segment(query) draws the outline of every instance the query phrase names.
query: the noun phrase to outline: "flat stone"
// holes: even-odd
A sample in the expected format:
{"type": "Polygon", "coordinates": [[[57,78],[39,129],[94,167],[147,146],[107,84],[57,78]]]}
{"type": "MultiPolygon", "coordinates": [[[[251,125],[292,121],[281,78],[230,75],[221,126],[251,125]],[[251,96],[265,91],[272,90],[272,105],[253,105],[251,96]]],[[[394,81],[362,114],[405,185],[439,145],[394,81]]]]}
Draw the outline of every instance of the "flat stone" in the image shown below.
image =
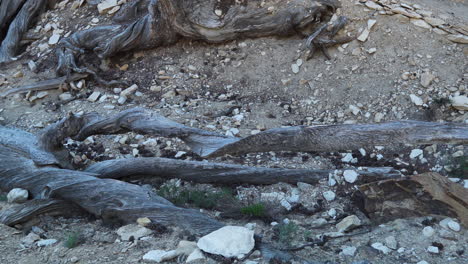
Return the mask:
{"type": "Polygon", "coordinates": [[[87,99],[88,101],[92,102],[96,102],[101,94],[100,92],[96,91],[92,93],[87,99]]]}
{"type": "Polygon", "coordinates": [[[135,84],[132,85],[124,90],[120,92],[120,96],[123,96],[128,97],[135,92],[138,88],[139,87],[135,84]]]}
{"type": "Polygon", "coordinates": [[[428,226],[427,226],[425,227],[424,227],[422,232],[423,234],[423,236],[428,237],[430,237],[434,235],[435,231],[432,227],[428,226]]]}
{"type": "Polygon", "coordinates": [[[118,229],[116,233],[119,235],[122,241],[128,241],[133,237],[134,240],[137,240],[142,237],[151,235],[153,233],[150,229],[135,224],[131,224],[129,225],[123,226],[118,229]]]}
{"type": "Polygon", "coordinates": [[[36,241],[40,240],[40,236],[34,233],[35,232],[30,232],[28,235],[21,239],[21,243],[26,246],[29,247],[33,245],[36,241]]]}
{"type": "Polygon", "coordinates": [[[361,226],[361,221],[356,215],[352,215],[346,217],[336,225],[338,232],[346,232],[351,230],[357,227],[361,226]]]}
{"type": "Polygon", "coordinates": [[[427,252],[434,254],[439,254],[439,248],[434,246],[430,246],[427,248],[427,252]]]}
{"type": "Polygon", "coordinates": [[[434,79],[435,78],[432,74],[428,72],[425,72],[421,74],[420,81],[421,85],[426,88],[430,86],[430,85],[434,79]]]}
{"type": "Polygon", "coordinates": [[[342,254],[345,255],[350,256],[354,256],[357,249],[357,248],[353,246],[348,246],[350,247],[346,247],[342,249],[342,254]]]}
{"type": "Polygon", "coordinates": [[[395,237],[394,236],[390,236],[385,238],[385,245],[389,248],[395,250],[398,248],[398,243],[395,237]]]}
{"type": "Polygon", "coordinates": [[[117,6],[117,0],[104,0],[99,4],[98,3],[97,7],[99,14],[104,14],[106,13],[116,6],[117,6]]]}
{"type": "Polygon", "coordinates": [[[413,159],[414,159],[422,155],[423,155],[423,150],[421,149],[413,149],[410,154],[410,158],[413,159]]]}
{"type": "Polygon", "coordinates": [[[410,94],[410,98],[413,103],[418,106],[422,106],[424,104],[422,99],[414,94],[410,94]]]}
{"type": "Polygon", "coordinates": [[[178,245],[176,249],[177,253],[181,255],[190,255],[194,250],[198,249],[197,244],[196,242],[191,241],[181,240],[178,244],[178,245]]]}
{"type": "Polygon", "coordinates": [[[391,249],[379,242],[378,242],[371,244],[371,247],[385,254],[387,254],[391,252],[391,249]]]}
{"type": "Polygon", "coordinates": [[[468,44],[468,36],[461,34],[449,34],[451,35],[447,35],[447,39],[448,39],[453,42],[463,44],[468,44]]]}
{"type": "Polygon", "coordinates": [[[366,7],[367,7],[371,9],[380,11],[384,9],[383,6],[380,5],[372,1],[368,1],[365,3],[366,7]]]}
{"type": "Polygon", "coordinates": [[[144,217],[142,218],[138,218],[137,220],[137,224],[141,226],[145,227],[151,224],[152,222],[148,217],[144,217]]]}
{"type": "Polygon", "coordinates": [[[59,97],[60,100],[64,101],[72,99],[74,97],[68,92],[67,92],[60,94],[59,97]]]}
{"type": "Polygon", "coordinates": [[[415,25],[422,28],[428,29],[432,29],[432,26],[425,21],[421,19],[411,19],[410,22],[415,25]]]}
{"type": "Polygon", "coordinates": [[[193,252],[189,254],[186,260],[186,263],[194,263],[205,259],[203,252],[199,249],[198,248],[193,251],[193,252]]]}
{"type": "Polygon", "coordinates": [[[7,195],[7,201],[10,203],[22,203],[28,200],[28,198],[29,194],[27,190],[19,188],[15,188],[11,190],[10,190],[8,194],[7,195]]]}
{"type": "Polygon", "coordinates": [[[254,237],[254,232],[244,227],[234,226],[225,226],[199,239],[197,246],[206,253],[221,255],[227,258],[233,257],[237,257],[241,255],[249,253],[253,249],[255,244],[254,237]]]}
{"type": "Polygon", "coordinates": [[[151,250],[142,257],[143,261],[147,262],[160,263],[167,260],[173,259],[178,256],[175,250],[168,251],[160,250],[151,250]]]}
{"type": "Polygon", "coordinates": [[[53,45],[57,44],[60,39],[61,36],[57,34],[54,34],[49,38],[48,43],[49,45],[53,45]]]}
{"type": "Polygon", "coordinates": [[[428,17],[424,17],[424,20],[428,23],[434,27],[440,26],[445,24],[445,21],[439,18],[428,17]]]}
{"type": "Polygon", "coordinates": [[[365,29],[364,29],[357,39],[362,42],[364,42],[368,39],[370,32],[367,28],[365,29]]]}
{"type": "Polygon", "coordinates": [[[453,221],[449,221],[447,224],[449,229],[453,230],[454,231],[459,232],[461,229],[460,224],[452,220],[453,221]]]}
{"type": "Polygon", "coordinates": [[[292,64],[291,66],[292,72],[296,74],[299,73],[299,66],[296,64],[292,64]]]}
{"type": "Polygon", "coordinates": [[[452,97],[450,98],[452,106],[458,110],[468,111],[468,97],[464,95],[462,96],[458,96],[452,97]]]}
{"type": "Polygon", "coordinates": [[[417,18],[419,19],[423,17],[419,14],[413,11],[406,9],[402,7],[396,7],[390,10],[392,11],[392,12],[406,16],[412,18],[417,18]]]}
{"type": "Polygon", "coordinates": [[[58,242],[56,239],[43,239],[45,240],[41,240],[36,243],[38,245],[36,246],[43,247],[50,246],[58,242]]]}
{"type": "Polygon", "coordinates": [[[336,198],[336,194],[332,191],[327,191],[323,192],[323,197],[328,201],[332,201],[336,198]]]}
{"type": "Polygon", "coordinates": [[[354,170],[345,170],[343,173],[343,174],[345,181],[349,182],[350,183],[354,183],[357,179],[359,174],[354,170]]]}

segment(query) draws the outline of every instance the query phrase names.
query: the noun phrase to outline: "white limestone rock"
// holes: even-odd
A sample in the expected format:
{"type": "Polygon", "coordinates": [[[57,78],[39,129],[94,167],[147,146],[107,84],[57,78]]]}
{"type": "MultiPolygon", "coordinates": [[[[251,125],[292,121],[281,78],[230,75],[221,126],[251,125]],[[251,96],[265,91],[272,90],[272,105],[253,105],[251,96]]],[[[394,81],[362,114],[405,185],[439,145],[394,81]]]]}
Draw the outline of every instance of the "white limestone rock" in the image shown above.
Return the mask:
{"type": "Polygon", "coordinates": [[[7,199],[9,203],[22,203],[26,201],[27,201],[29,194],[27,190],[19,188],[15,188],[11,190],[10,191],[7,195],[7,199]]]}
{"type": "Polygon", "coordinates": [[[120,227],[117,231],[117,233],[120,237],[122,241],[129,241],[132,236],[134,240],[137,240],[145,236],[148,236],[152,234],[152,230],[142,226],[134,224],[124,226],[120,227]]]}
{"type": "Polygon", "coordinates": [[[199,239],[197,246],[203,251],[208,253],[213,254],[221,255],[227,258],[233,257],[237,257],[249,253],[253,249],[255,244],[254,237],[254,232],[244,227],[236,226],[225,226],[199,239]]]}

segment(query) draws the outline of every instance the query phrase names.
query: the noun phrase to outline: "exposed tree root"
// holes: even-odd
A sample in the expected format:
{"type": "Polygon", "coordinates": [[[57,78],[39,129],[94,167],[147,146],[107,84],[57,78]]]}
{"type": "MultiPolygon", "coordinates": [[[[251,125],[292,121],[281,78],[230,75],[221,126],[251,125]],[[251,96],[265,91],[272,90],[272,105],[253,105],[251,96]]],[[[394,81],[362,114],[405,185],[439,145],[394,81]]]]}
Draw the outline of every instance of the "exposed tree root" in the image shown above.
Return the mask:
{"type": "MultiPolygon", "coordinates": [[[[96,163],[87,168],[86,171],[98,174],[100,178],[110,178],[117,179],[130,176],[150,176],[164,178],[175,178],[198,183],[227,184],[243,184],[264,185],[282,182],[286,183],[295,184],[299,182],[303,182],[311,184],[317,184],[320,180],[327,179],[329,175],[333,173],[333,170],[295,169],[270,168],[254,167],[217,163],[178,160],[161,158],[130,158],[124,159],[110,160],[96,163]]],[[[375,181],[380,179],[401,178],[402,174],[392,168],[364,168],[356,171],[360,176],[360,180],[365,182],[367,180],[375,181]]]]}
{"type": "MultiPolygon", "coordinates": [[[[230,137],[196,128],[185,126],[141,108],[134,108],[122,112],[112,117],[104,118],[92,113],[79,117],[71,116],[61,122],[69,124],[65,127],[70,131],[62,131],[61,138],[42,141],[59,146],[64,137],[72,137],[78,140],[83,140],[89,136],[97,134],[122,133],[131,131],[154,136],[173,137],[179,137],[196,153],[203,157],[210,156],[219,156],[227,154],[242,154],[256,152],[281,151],[307,152],[312,151],[329,151],[351,150],[378,145],[409,144],[468,144],[468,125],[460,123],[444,123],[413,121],[399,121],[375,124],[331,125],[317,126],[301,126],[271,129],[258,134],[242,138],[230,137]]],[[[56,136],[58,133],[52,132],[56,136]]]]}

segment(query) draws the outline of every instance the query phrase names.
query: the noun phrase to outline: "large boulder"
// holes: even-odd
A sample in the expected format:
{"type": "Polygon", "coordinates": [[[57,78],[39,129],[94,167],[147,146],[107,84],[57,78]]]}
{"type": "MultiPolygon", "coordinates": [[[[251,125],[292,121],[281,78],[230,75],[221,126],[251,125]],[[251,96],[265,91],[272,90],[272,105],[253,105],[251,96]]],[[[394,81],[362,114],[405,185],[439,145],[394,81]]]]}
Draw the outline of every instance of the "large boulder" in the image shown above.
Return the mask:
{"type": "Polygon", "coordinates": [[[203,237],[198,241],[197,245],[202,251],[213,254],[221,255],[227,258],[234,257],[241,257],[246,254],[250,252],[254,247],[255,243],[254,238],[254,232],[245,227],[235,226],[225,226],[203,237]]]}

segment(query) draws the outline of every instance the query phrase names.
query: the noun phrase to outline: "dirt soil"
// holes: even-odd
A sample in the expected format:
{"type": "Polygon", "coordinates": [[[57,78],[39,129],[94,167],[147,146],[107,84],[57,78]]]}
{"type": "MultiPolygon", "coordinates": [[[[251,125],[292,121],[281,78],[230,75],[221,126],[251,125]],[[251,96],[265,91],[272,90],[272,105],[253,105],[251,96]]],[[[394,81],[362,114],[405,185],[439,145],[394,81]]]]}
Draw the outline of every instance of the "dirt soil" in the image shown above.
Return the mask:
{"type": "MultiPolygon", "coordinates": [[[[302,37],[243,39],[218,45],[182,40],[173,46],[144,51],[129,52],[104,61],[94,58],[96,69],[106,70],[101,76],[108,80],[126,80],[130,85],[116,88],[103,87],[92,81],[81,81],[82,89],[51,90],[41,94],[37,92],[0,98],[0,124],[20,128],[34,133],[70,113],[97,111],[106,116],[134,107],[145,107],[183,124],[236,136],[246,136],[263,130],[282,126],[382,122],[393,120],[407,120],[468,122],[468,113],[451,107],[449,98],[467,94],[468,62],[468,45],[454,43],[432,29],[418,27],[403,15],[382,15],[357,1],[342,0],[343,7],[337,13],[349,17],[350,23],[341,34],[359,34],[370,19],[377,20],[366,41],[355,41],[330,49],[332,61],[317,53],[310,61],[305,59],[305,41],[302,37]],[[137,92],[124,102],[118,102],[120,90],[138,84],[137,92]],[[428,86],[420,83],[425,73],[432,77],[428,86]],[[94,102],[87,99],[95,91],[100,92],[100,98],[94,102]],[[299,73],[293,73],[292,64],[299,65],[299,73]],[[74,100],[62,100],[69,93],[74,100]],[[423,102],[418,104],[415,96],[423,102]]],[[[346,216],[356,214],[363,222],[363,227],[357,229],[355,235],[332,239],[323,246],[307,247],[295,253],[305,258],[320,262],[345,263],[466,263],[468,239],[466,227],[457,232],[443,227],[438,223],[445,217],[439,216],[399,219],[379,225],[372,225],[370,220],[352,206],[348,194],[340,184],[331,187],[327,178],[317,186],[278,184],[270,186],[229,186],[230,191],[243,204],[257,203],[273,192],[288,197],[299,195],[297,203],[310,209],[320,203],[320,210],[311,214],[285,208],[281,198],[269,200],[276,214],[267,219],[223,217],[223,209],[218,207],[200,210],[226,223],[250,226],[267,241],[272,241],[280,247],[303,244],[315,236],[337,231],[334,225],[346,216]],[[375,242],[385,243],[391,235],[397,240],[397,247],[386,254],[372,247],[375,242]],[[277,223],[281,226],[293,223],[295,229],[279,242],[277,223]],[[338,195],[334,201],[324,200],[322,194],[329,189],[338,195]],[[430,225],[436,231],[431,237],[424,237],[422,229],[430,225]],[[435,245],[441,251],[437,254],[428,252],[428,247],[435,245]],[[357,250],[351,255],[343,253],[351,246],[357,250]]],[[[43,216],[33,223],[15,228],[0,225],[0,263],[140,263],[144,254],[153,249],[172,250],[183,239],[196,240],[177,230],[155,230],[154,234],[133,242],[121,241],[115,231],[118,227],[108,225],[90,216],[66,218],[43,216]],[[41,239],[57,239],[58,243],[43,247],[25,247],[22,241],[33,226],[42,228],[41,239]],[[79,244],[71,249],[63,245],[72,232],[79,234],[79,244]]],[[[360,151],[340,153],[263,153],[215,158],[211,161],[270,167],[339,169],[363,166],[390,166],[398,168],[406,175],[435,171],[466,186],[467,175],[456,169],[457,161],[467,157],[468,147],[463,145],[424,145],[416,146],[369,147],[360,151]],[[422,155],[410,159],[410,153],[415,149],[424,150],[422,155]],[[347,153],[352,153],[354,160],[349,162],[342,161],[347,153]]],[[[38,37],[18,60],[0,68],[0,93],[14,87],[54,77],[54,45],[45,46],[55,29],[63,35],[88,27],[112,23],[109,16],[99,14],[95,6],[85,4],[77,9],[71,9],[72,1],[46,12],[29,33],[38,37]],[[33,71],[27,65],[32,60],[37,64],[37,70],[33,71]]],[[[154,156],[192,160],[202,160],[178,139],[157,138],[129,133],[124,135],[94,136],[82,142],[67,141],[74,165],[80,169],[101,160],[137,156],[154,156]]],[[[407,0],[406,5],[416,5],[453,25],[468,25],[468,3],[460,0],[407,0]]],[[[175,181],[135,178],[128,181],[147,185],[158,191],[171,184],[209,192],[222,190],[220,186],[200,185],[175,181]]],[[[259,256],[238,263],[263,262],[259,256]]],[[[219,259],[207,259],[206,263],[222,263],[219,259]]],[[[0,209],[12,206],[5,202],[0,202],[0,209]]]]}

